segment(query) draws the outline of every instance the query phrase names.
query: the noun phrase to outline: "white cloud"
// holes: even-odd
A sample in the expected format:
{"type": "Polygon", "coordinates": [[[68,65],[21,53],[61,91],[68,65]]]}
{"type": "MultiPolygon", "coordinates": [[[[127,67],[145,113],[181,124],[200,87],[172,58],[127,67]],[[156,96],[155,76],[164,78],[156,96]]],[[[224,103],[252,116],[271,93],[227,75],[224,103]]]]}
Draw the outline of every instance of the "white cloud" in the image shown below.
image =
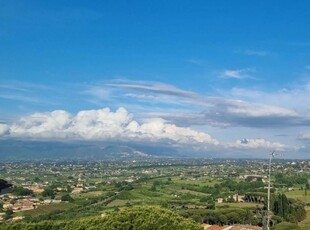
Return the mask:
{"type": "Polygon", "coordinates": [[[300,140],[309,141],[310,141],[310,131],[308,132],[302,133],[299,137],[300,140]]]}
{"type": "Polygon", "coordinates": [[[270,55],[270,52],[261,50],[247,50],[243,52],[245,53],[243,54],[250,56],[260,56],[262,57],[270,55]]]}
{"type": "Polygon", "coordinates": [[[293,86],[290,88],[284,88],[268,92],[254,89],[240,88],[234,88],[230,91],[223,92],[226,97],[235,98],[242,98],[243,100],[250,101],[253,103],[259,103],[266,104],[266,101],[270,105],[296,110],[300,112],[304,112],[308,110],[309,106],[310,90],[310,82],[307,82],[301,85],[293,86]]]}
{"type": "Polygon", "coordinates": [[[142,92],[159,94],[189,98],[195,98],[198,96],[195,92],[180,89],[172,85],[162,83],[158,82],[149,82],[143,81],[145,82],[133,81],[119,81],[112,83],[106,84],[106,86],[118,88],[120,88],[142,92]]]}
{"type": "Polygon", "coordinates": [[[226,108],[227,113],[250,118],[251,117],[268,117],[272,116],[277,117],[283,117],[285,116],[290,117],[294,117],[299,115],[295,111],[288,109],[275,106],[272,106],[260,104],[253,104],[241,101],[232,101],[231,103],[227,105],[227,110],[226,108]]]}
{"type": "Polygon", "coordinates": [[[80,111],[74,116],[67,112],[62,110],[58,110],[44,113],[36,113],[26,117],[21,118],[18,122],[10,126],[1,124],[0,129],[0,134],[3,135],[7,134],[9,137],[39,139],[57,139],[88,140],[97,140],[106,141],[110,140],[121,141],[148,141],[152,142],[157,141],[172,141],[178,144],[204,144],[217,145],[219,142],[206,133],[196,131],[189,128],[179,127],[173,124],[168,123],[162,119],[152,119],[140,124],[133,119],[133,115],[129,114],[125,108],[119,108],[116,112],[112,112],[109,108],[103,108],[105,109],[80,111]]]}
{"type": "Polygon", "coordinates": [[[219,76],[222,78],[226,78],[237,79],[251,79],[255,78],[251,76],[251,73],[255,72],[255,70],[250,68],[246,68],[248,69],[228,69],[221,72],[219,76]]]}
{"type": "Polygon", "coordinates": [[[81,92],[81,94],[89,95],[96,98],[100,100],[106,100],[110,98],[111,96],[111,90],[105,87],[96,86],[92,86],[88,89],[86,90],[81,92]]]}
{"type": "Polygon", "coordinates": [[[204,63],[204,61],[199,59],[188,59],[190,60],[186,60],[190,63],[196,65],[202,66],[204,63]]]}
{"type": "Polygon", "coordinates": [[[188,127],[180,127],[161,118],[152,118],[146,119],[141,123],[135,120],[132,114],[125,109],[121,107],[114,112],[107,108],[95,110],[83,110],[74,115],[62,110],[56,110],[51,112],[37,113],[22,118],[18,121],[10,125],[4,124],[0,124],[0,137],[10,138],[40,140],[70,140],[93,141],[100,141],[133,142],[146,144],[149,143],[156,143],[163,144],[182,149],[187,149],[192,148],[193,151],[206,151],[210,150],[220,152],[229,149],[239,150],[252,149],[282,149],[287,147],[279,143],[275,143],[262,139],[249,139],[239,140],[233,143],[227,142],[221,142],[205,132],[197,131],[188,127]]]}
{"type": "Polygon", "coordinates": [[[252,139],[244,138],[246,139],[238,140],[233,144],[229,145],[232,147],[243,148],[250,148],[248,149],[257,148],[266,148],[271,149],[278,150],[282,151],[283,149],[287,148],[287,146],[283,144],[274,142],[271,142],[264,139],[258,138],[260,139],[252,139]]]}
{"type": "Polygon", "coordinates": [[[9,130],[9,126],[6,124],[4,124],[0,123],[0,137],[5,135],[8,134],[9,130]]]}
{"type": "Polygon", "coordinates": [[[57,111],[42,113],[35,113],[29,116],[20,119],[20,121],[10,126],[9,132],[11,137],[32,138],[45,139],[54,138],[58,139],[67,137],[67,130],[71,123],[71,116],[68,112],[61,110],[55,110],[57,111]]]}
{"type": "Polygon", "coordinates": [[[0,94],[0,98],[9,100],[20,101],[30,103],[40,103],[44,102],[38,97],[23,95],[14,94],[10,93],[5,93],[7,94],[0,94]]]}
{"type": "MultiPolygon", "coordinates": [[[[102,83],[102,86],[98,85],[92,89],[99,94],[93,94],[98,101],[106,97],[113,98],[113,103],[118,106],[125,106],[136,112],[139,118],[142,118],[142,114],[147,115],[155,112],[163,114],[161,117],[173,123],[181,126],[188,125],[207,125],[225,127],[231,126],[252,127],[281,127],[310,125],[310,119],[309,108],[307,100],[310,96],[310,83],[290,89],[283,89],[272,92],[258,91],[257,89],[239,88],[234,88],[230,90],[218,90],[219,96],[210,96],[200,95],[196,92],[180,89],[175,86],[156,82],[119,80],[115,80],[110,83],[102,83]],[[110,96],[104,94],[110,85],[110,96]],[[169,109],[167,106],[163,107],[161,105],[169,105],[169,109]],[[171,111],[180,110],[176,113],[171,111]],[[136,108],[139,104],[140,108],[136,108]]],[[[252,69],[245,69],[241,70],[233,70],[227,74],[236,77],[244,76],[244,72],[256,71],[252,69]]],[[[96,103],[97,106],[102,106],[104,103],[96,103]]]]}

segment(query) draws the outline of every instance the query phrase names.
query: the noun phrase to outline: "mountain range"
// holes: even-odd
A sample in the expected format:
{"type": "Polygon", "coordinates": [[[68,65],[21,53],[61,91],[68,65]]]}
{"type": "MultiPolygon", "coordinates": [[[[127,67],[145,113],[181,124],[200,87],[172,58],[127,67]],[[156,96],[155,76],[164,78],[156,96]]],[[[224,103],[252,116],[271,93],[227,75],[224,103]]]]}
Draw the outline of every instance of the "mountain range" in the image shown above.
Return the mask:
{"type": "Polygon", "coordinates": [[[68,160],[72,159],[77,160],[102,160],[125,159],[135,159],[161,157],[187,157],[187,155],[180,155],[174,148],[155,146],[149,146],[126,144],[113,143],[85,142],[54,142],[32,141],[21,141],[5,140],[0,142],[0,160],[42,160],[46,159],[68,160]]]}

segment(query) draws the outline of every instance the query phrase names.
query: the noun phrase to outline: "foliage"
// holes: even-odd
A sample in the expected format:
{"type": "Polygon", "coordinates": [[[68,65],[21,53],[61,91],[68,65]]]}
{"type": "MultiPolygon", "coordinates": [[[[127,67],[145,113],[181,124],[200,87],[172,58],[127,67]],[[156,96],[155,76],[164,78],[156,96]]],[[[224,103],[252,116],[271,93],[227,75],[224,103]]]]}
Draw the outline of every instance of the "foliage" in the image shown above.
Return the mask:
{"type": "Polygon", "coordinates": [[[91,218],[68,221],[47,221],[36,223],[28,223],[22,222],[11,224],[6,224],[0,225],[1,229],[6,230],[25,230],[23,229],[32,230],[77,230],[115,230],[127,229],[136,230],[152,230],[156,229],[167,230],[173,229],[184,230],[201,230],[200,226],[191,220],[186,219],[175,213],[169,210],[156,207],[135,207],[135,208],[124,210],[103,218],[91,218]]]}
{"type": "Polygon", "coordinates": [[[66,194],[61,197],[61,201],[65,201],[72,202],[75,200],[68,194],[66,194]]]}
{"type": "Polygon", "coordinates": [[[297,225],[292,223],[285,222],[283,222],[281,223],[276,225],[273,229],[274,230],[297,230],[301,228],[297,225]]]}
{"type": "Polygon", "coordinates": [[[281,184],[286,184],[288,186],[292,187],[294,184],[303,185],[308,183],[308,179],[307,175],[287,175],[280,173],[279,173],[275,175],[276,183],[281,184]]]}
{"type": "Polygon", "coordinates": [[[284,220],[291,222],[295,222],[302,221],[306,216],[306,212],[304,208],[304,204],[301,202],[297,200],[292,199],[288,199],[285,194],[281,193],[280,193],[273,196],[273,208],[274,214],[284,218],[284,220]]]}
{"type": "Polygon", "coordinates": [[[13,214],[13,210],[11,209],[7,209],[4,216],[4,219],[7,220],[11,218],[12,218],[13,214]]]}
{"type": "Polygon", "coordinates": [[[180,211],[180,214],[185,217],[189,217],[195,220],[196,221],[204,222],[204,223],[221,225],[234,224],[238,223],[239,224],[251,224],[256,225],[261,221],[256,217],[255,216],[255,210],[251,209],[232,208],[228,208],[226,209],[211,210],[207,209],[203,210],[202,209],[198,210],[192,210],[180,211]]]}
{"type": "Polygon", "coordinates": [[[55,192],[54,190],[50,188],[48,188],[44,189],[44,191],[42,192],[42,196],[45,197],[49,197],[54,198],[56,193],[55,192]]]}
{"type": "Polygon", "coordinates": [[[10,192],[15,195],[18,196],[28,196],[33,194],[33,191],[22,187],[14,187],[10,189],[10,192]]]}

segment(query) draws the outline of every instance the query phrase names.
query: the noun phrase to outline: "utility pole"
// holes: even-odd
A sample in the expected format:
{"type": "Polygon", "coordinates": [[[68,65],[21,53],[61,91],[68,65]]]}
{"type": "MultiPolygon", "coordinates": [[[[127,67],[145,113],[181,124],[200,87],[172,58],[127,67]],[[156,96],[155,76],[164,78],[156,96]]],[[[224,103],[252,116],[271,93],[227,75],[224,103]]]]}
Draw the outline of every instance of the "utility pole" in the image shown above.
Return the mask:
{"type": "MultiPolygon", "coordinates": [[[[271,167],[272,159],[275,158],[276,155],[281,155],[283,154],[276,154],[274,149],[274,151],[271,152],[269,158],[268,181],[268,185],[267,206],[267,221],[263,223],[263,229],[266,230],[270,230],[270,225],[271,215],[272,213],[270,209],[271,209],[270,205],[271,197],[271,191],[270,193],[271,187],[271,167]]],[[[265,221],[265,218],[264,219],[265,221]]]]}
{"type": "Polygon", "coordinates": [[[268,193],[267,214],[267,228],[265,229],[270,230],[270,219],[271,215],[269,214],[271,214],[270,209],[270,197],[271,181],[271,162],[273,157],[274,159],[274,155],[275,151],[272,151],[270,154],[269,161],[269,165],[268,182],[268,193]]]}

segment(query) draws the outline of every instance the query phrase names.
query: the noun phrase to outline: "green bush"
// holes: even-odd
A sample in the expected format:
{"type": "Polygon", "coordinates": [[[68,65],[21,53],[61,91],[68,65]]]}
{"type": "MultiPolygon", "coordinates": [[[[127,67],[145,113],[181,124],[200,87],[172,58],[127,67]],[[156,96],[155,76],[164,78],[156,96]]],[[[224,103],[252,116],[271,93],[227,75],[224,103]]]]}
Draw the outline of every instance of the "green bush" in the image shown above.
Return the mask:
{"type": "Polygon", "coordinates": [[[22,222],[11,224],[6,224],[0,225],[0,228],[4,230],[75,230],[144,230],[153,230],[157,229],[164,230],[176,229],[181,230],[201,230],[200,226],[192,220],[184,218],[172,211],[156,207],[137,207],[125,210],[114,213],[109,216],[100,219],[100,217],[65,221],[44,221],[36,223],[28,223],[22,222]]]}
{"type": "Polygon", "coordinates": [[[276,225],[273,229],[274,230],[297,230],[301,228],[297,225],[292,223],[285,222],[283,222],[281,223],[276,225]]]}

